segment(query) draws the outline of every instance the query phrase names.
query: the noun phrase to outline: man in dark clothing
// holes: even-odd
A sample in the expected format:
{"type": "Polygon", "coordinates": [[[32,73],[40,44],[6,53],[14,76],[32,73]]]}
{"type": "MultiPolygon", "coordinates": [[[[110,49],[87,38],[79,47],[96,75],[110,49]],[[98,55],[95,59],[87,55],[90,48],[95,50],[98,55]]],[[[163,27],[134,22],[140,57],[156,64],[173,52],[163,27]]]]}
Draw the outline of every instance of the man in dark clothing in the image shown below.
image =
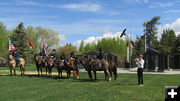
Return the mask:
{"type": "Polygon", "coordinates": [[[17,63],[17,66],[20,62],[19,57],[18,59],[19,54],[16,50],[16,48],[13,53],[12,51],[12,54],[14,57],[17,63]]]}
{"type": "Polygon", "coordinates": [[[64,52],[63,52],[60,58],[62,61],[63,59],[65,64],[67,60],[67,58],[64,52]]]}
{"type": "Polygon", "coordinates": [[[71,58],[75,59],[74,60],[74,64],[76,67],[77,70],[79,66],[79,64],[80,62],[76,53],[74,52],[71,53],[71,58]]]}
{"type": "Polygon", "coordinates": [[[36,56],[40,56],[45,57],[46,55],[45,51],[43,49],[42,52],[41,52],[36,56]]]}
{"type": "Polygon", "coordinates": [[[100,48],[99,47],[99,52],[98,59],[102,60],[103,58],[104,60],[104,53],[102,49],[100,48]]]}
{"type": "Polygon", "coordinates": [[[53,57],[51,58],[55,60],[56,60],[56,50],[54,48],[49,56],[53,57]]]}

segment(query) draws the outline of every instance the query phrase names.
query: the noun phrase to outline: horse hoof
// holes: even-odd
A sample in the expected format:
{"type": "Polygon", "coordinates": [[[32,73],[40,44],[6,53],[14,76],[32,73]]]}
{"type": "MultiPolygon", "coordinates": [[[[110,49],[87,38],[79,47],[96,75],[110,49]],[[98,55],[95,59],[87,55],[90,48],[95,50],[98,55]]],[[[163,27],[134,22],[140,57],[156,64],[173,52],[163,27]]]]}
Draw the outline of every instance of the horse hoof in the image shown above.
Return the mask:
{"type": "Polygon", "coordinates": [[[109,78],[109,81],[111,81],[111,78],[109,78]]]}

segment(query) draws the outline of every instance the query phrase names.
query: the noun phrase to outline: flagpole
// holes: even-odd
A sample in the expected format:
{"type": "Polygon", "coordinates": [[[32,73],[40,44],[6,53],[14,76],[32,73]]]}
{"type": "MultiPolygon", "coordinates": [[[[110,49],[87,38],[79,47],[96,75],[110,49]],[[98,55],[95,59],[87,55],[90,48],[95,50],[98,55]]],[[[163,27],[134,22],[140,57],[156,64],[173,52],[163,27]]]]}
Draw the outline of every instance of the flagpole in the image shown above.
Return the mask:
{"type": "Polygon", "coordinates": [[[130,38],[131,48],[130,46],[131,50],[131,54],[130,56],[131,64],[131,68],[132,66],[132,49],[131,36],[131,19],[130,22],[130,38]]]}

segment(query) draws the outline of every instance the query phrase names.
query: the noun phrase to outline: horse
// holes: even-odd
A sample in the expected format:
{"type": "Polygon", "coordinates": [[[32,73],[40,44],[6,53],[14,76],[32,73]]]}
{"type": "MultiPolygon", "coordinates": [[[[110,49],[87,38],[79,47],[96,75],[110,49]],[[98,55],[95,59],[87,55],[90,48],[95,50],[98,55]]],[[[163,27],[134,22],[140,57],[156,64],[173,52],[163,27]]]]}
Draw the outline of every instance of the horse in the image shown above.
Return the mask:
{"type": "Polygon", "coordinates": [[[114,75],[114,80],[116,80],[117,76],[117,66],[115,62],[111,60],[108,60],[109,66],[110,80],[112,76],[112,72],[114,75]]]}
{"type": "MultiPolygon", "coordinates": [[[[8,60],[8,61],[10,69],[10,75],[12,75],[12,68],[14,70],[14,74],[16,77],[16,64],[17,66],[15,58],[10,54],[9,53],[8,60]]],[[[24,75],[25,69],[25,60],[23,58],[19,58],[20,61],[19,66],[20,64],[21,75],[24,75]]]]}
{"type": "Polygon", "coordinates": [[[93,70],[95,77],[94,81],[95,80],[97,79],[96,75],[96,71],[104,71],[105,77],[105,81],[108,81],[108,77],[109,71],[108,72],[109,64],[106,60],[102,60],[94,59],[96,60],[92,59],[88,60],[89,59],[81,58],[80,62],[84,65],[86,70],[88,71],[89,78],[92,82],[93,81],[92,76],[91,70],[92,72],[93,70]]]}
{"type": "Polygon", "coordinates": [[[47,56],[49,57],[46,57],[47,67],[49,76],[52,76],[52,69],[54,66],[55,61],[51,56],[47,56]]]}
{"type": "Polygon", "coordinates": [[[58,73],[58,77],[62,78],[62,71],[67,69],[65,68],[64,64],[65,65],[63,60],[56,60],[55,65],[55,66],[57,69],[58,73]]]}
{"type": "Polygon", "coordinates": [[[44,58],[41,56],[34,55],[35,62],[38,73],[38,75],[40,75],[39,70],[40,70],[42,76],[43,72],[42,74],[42,68],[45,68],[46,70],[46,76],[47,74],[47,66],[45,64],[46,61],[45,58],[44,58]]]}
{"type": "Polygon", "coordinates": [[[74,65],[74,59],[70,57],[68,57],[67,62],[67,75],[69,78],[70,80],[71,76],[71,71],[73,71],[74,78],[75,80],[75,70],[76,72],[76,79],[79,79],[79,66],[76,68],[74,65]]]}

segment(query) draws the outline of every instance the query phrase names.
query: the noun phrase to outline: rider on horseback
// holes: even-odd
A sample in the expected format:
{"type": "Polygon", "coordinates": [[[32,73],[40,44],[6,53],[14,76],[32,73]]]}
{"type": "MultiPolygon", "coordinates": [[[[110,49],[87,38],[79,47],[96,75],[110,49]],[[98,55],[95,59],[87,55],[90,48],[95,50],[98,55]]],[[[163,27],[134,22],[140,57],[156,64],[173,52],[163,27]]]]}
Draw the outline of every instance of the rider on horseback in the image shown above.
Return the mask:
{"type": "Polygon", "coordinates": [[[100,48],[99,47],[99,52],[98,59],[102,60],[103,58],[104,60],[104,53],[102,49],[100,48]]]}
{"type": "Polygon", "coordinates": [[[18,66],[19,62],[20,63],[19,57],[18,59],[19,54],[16,49],[12,52],[12,54],[14,57],[18,66]]]}
{"type": "Polygon", "coordinates": [[[67,60],[67,58],[64,52],[63,52],[60,58],[60,59],[64,61],[64,64],[66,64],[67,60]]]}
{"type": "Polygon", "coordinates": [[[38,56],[45,57],[46,55],[46,54],[44,50],[41,50],[43,51],[36,55],[38,56]]]}
{"type": "Polygon", "coordinates": [[[79,64],[80,62],[76,53],[77,52],[71,52],[71,58],[74,59],[74,63],[76,67],[76,70],[79,66],[79,64]]]}
{"type": "Polygon", "coordinates": [[[48,55],[52,57],[52,59],[56,60],[56,50],[54,48],[51,53],[51,54],[48,55]]]}

